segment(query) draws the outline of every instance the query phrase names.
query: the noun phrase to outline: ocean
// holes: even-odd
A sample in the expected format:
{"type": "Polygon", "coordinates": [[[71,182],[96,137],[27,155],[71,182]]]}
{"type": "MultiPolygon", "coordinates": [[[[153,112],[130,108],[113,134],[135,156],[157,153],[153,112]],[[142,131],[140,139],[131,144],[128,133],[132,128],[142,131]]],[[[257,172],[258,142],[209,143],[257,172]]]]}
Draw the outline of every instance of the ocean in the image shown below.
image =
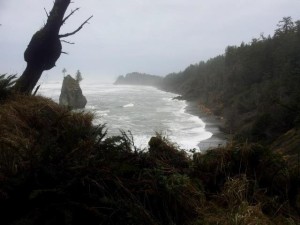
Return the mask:
{"type": "MultiPolygon", "coordinates": [[[[109,136],[119,135],[121,130],[132,133],[136,147],[142,149],[147,148],[150,138],[158,132],[170,140],[178,145],[178,147],[187,151],[192,150],[201,151],[199,143],[211,138],[212,134],[205,129],[205,123],[199,117],[186,113],[187,101],[172,99],[178,95],[171,93],[162,91],[153,87],[143,86],[118,85],[82,82],[81,86],[83,93],[87,99],[86,111],[89,111],[95,114],[94,124],[106,124],[109,136]]],[[[51,98],[58,103],[62,82],[48,82],[42,84],[37,94],[51,98]]]]}

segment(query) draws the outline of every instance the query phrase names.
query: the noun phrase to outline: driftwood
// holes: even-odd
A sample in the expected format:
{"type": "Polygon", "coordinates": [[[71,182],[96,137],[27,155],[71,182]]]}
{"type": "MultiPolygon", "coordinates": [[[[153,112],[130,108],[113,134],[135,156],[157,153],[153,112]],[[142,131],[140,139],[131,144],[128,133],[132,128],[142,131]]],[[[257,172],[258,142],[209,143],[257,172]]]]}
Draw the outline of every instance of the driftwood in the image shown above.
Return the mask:
{"type": "Polygon", "coordinates": [[[68,7],[72,0],[55,0],[52,10],[49,13],[45,10],[47,17],[47,21],[43,28],[42,28],[34,34],[24,54],[24,58],[27,63],[27,66],[23,73],[17,81],[15,86],[15,90],[21,93],[27,94],[31,94],[31,93],[41,76],[43,71],[52,69],[63,51],[62,50],[62,46],[60,38],[64,38],[75,34],[82,29],[83,26],[88,23],[92,16],[86,20],[74,31],[69,33],[63,34],[59,34],[60,28],[79,8],[72,10],[70,14],[64,17],[66,11],[68,7]]]}

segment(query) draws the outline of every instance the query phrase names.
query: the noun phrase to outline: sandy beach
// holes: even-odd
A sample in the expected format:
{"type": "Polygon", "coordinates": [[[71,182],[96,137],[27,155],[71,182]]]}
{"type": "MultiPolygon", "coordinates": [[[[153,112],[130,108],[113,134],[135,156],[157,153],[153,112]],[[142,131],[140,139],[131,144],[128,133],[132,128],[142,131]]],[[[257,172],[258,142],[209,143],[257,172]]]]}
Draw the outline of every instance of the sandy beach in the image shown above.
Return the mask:
{"type": "Polygon", "coordinates": [[[220,131],[220,127],[222,127],[223,123],[220,119],[213,115],[207,115],[206,113],[202,112],[201,111],[196,101],[187,101],[187,105],[186,109],[185,109],[187,113],[197,116],[206,124],[205,129],[213,134],[212,137],[206,140],[199,142],[198,147],[199,145],[200,151],[204,151],[210,149],[220,146],[222,146],[226,144],[228,137],[228,135],[220,131]]]}

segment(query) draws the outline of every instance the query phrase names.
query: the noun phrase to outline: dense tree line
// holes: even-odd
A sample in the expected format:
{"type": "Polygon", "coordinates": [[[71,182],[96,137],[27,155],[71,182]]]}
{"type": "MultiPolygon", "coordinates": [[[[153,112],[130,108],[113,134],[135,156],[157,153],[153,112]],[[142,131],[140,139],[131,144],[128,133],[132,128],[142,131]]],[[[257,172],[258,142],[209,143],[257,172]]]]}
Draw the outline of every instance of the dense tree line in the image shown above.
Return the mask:
{"type": "Polygon", "coordinates": [[[225,117],[226,123],[226,127],[228,131],[239,135],[236,136],[256,141],[272,141],[279,136],[292,128],[297,127],[299,121],[300,101],[300,21],[293,22],[292,17],[284,17],[278,24],[273,36],[266,37],[262,35],[258,38],[251,41],[251,43],[241,43],[240,46],[228,46],[224,54],[211,59],[206,62],[201,62],[195,65],[191,65],[182,72],[170,74],[164,79],[163,86],[164,89],[182,94],[187,99],[197,99],[199,103],[210,107],[214,113],[225,117]]]}

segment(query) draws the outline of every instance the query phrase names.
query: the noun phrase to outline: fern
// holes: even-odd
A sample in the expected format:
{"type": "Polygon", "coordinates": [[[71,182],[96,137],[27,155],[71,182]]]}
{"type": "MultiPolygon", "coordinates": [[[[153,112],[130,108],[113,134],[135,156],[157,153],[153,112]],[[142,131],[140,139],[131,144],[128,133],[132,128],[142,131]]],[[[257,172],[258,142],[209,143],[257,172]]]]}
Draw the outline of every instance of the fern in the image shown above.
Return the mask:
{"type": "Polygon", "coordinates": [[[15,84],[16,80],[16,75],[10,75],[6,76],[6,74],[2,74],[1,76],[0,74],[0,100],[4,100],[5,99],[10,95],[12,90],[12,86],[15,84]]]}

